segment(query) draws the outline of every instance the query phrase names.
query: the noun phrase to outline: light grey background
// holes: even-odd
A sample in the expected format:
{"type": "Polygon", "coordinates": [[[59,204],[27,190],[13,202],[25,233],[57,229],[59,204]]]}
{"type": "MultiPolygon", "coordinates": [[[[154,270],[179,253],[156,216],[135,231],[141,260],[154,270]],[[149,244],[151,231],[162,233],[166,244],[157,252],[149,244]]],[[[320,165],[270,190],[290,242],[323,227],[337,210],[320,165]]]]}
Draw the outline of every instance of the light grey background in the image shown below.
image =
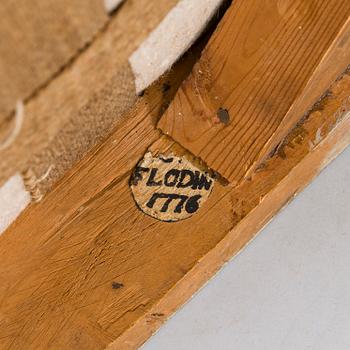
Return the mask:
{"type": "Polygon", "coordinates": [[[144,346],[142,350],[224,350],[228,349],[241,350],[350,350],[350,165],[350,150],[349,148],[333,162],[333,163],[263,230],[257,238],[238,256],[227,265],[144,346]]]}

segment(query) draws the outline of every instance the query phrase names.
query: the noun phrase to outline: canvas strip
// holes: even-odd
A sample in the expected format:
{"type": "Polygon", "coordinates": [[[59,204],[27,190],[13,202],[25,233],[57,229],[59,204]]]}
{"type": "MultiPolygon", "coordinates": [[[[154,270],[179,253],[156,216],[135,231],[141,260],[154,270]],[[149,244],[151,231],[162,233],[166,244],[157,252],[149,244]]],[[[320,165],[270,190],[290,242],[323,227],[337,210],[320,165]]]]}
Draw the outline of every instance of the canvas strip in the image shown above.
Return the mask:
{"type": "Polygon", "coordinates": [[[206,27],[211,19],[217,12],[224,0],[203,0],[199,2],[198,0],[182,0],[173,8],[159,25],[148,37],[131,56],[129,60],[135,76],[136,92],[139,94],[146,88],[159,78],[163,74],[184,54],[200,35],[206,27]]]}
{"type": "Polygon", "coordinates": [[[117,9],[121,4],[124,0],[104,0],[104,5],[106,12],[110,14],[111,13],[117,9]]]}
{"type": "Polygon", "coordinates": [[[5,184],[0,188],[0,234],[4,232],[7,228],[18,216],[26,207],[31,201],[30,194],[26,191],[23,180],[22,176],[18,173],[9,178],[5,184]]]}

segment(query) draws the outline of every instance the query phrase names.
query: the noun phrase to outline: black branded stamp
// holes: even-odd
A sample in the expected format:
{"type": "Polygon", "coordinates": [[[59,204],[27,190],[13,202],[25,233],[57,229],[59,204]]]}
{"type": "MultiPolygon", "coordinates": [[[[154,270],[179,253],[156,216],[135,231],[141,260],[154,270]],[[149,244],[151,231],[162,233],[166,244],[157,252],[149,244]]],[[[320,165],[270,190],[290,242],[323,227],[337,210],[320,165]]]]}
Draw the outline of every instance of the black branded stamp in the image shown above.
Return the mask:
{"type": "Polygon", "coordinates": [[[135,168],[130,180],[130,186],[135,200],[139,208],[148,215],[163,221],[173,222],[185,219],[195,214],[210,195],[214,182],[208,173],[204,172],[196,167],[184,157],[170,156],[166,156],[160,155],[154,158],[149,151],[135,168]]]}

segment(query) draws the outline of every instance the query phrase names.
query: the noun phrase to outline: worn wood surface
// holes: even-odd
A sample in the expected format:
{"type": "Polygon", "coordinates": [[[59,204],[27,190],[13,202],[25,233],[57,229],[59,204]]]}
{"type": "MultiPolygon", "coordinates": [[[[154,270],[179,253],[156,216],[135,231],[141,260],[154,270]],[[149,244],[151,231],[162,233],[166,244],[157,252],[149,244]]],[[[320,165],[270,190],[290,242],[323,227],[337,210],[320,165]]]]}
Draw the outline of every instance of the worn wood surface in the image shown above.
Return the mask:
{"type": "MultiPolygon", "coordinates": [[[[307,119],[291,133],[280,150],[240,186],[235,188],[218,179],[211,195],[196,214],[185,220],[174,223],[162,222],[144,214],[135,204],[129,186],[129,179],[134,167],[148,150],[156,150],[188,153],[181,146],[161,136],[156,127],[156,122],[173,92],[167,90],[161,82],[149,90],[106,141],[94,149],[60,181],[58,185],[40,203],[31,205],[0,238],[0,330],[0,349],[103,349],[109,344],[114,349],[135,348],[215,271],[223,261],[241,249],[265,223],[338,153],[350,142],[349,109],[350,76],[346,76],[333,87],[332,91],[307,119]]],[[[180,70],[174,70],[170,85],[174,90],[181,79],[180,70]]]]}
{"type": "MultiPolygon", "coordinates": [[[[159,133],[155,128],[155,123],[173,96],[196,56],[190,56],[184,62],[180,62],[180,66],[153,89],[145,94],[128,116],[122,119],[116,130],[101,147],[95,148],[84,161],[75,167],[41,203],[31,206],[12,227],[0,237],[1,262],[0,273],[5,282],[0,285],[0,348],[69,349],[95,349],[102,348],[115,339],[115,335],[121,333],[133,322],[136,315],[141,316],[154,295],[160,295],[164,292],[153,282],[158,270],[163,273],[159,260],[164,256],[162,252],[158,257],[157,250],[172,236],[176,236],[176,227],[162,226],[159,244],[151,245],[147,241],[129,251],[127,242],[137,240],[141,233],[149,231],[149,238],[153,237],[154,219],[144,220],[144,215],[136,207],[128,185],[131,171],[149,145],[159,137],[159,133]],[[135,277],[135,284],[122,276],[129,270],[135,272],[135,276],[145,273],[145,285],[135,277]],[[109,256],[102,265],[96,281],[94,271],[88,272],[90,264],[98,264],[106,258],[105,252],[109,256]],[[142,272],[135,267],[139,265],[131,256],[145,258],[144,262],[139,263],[147,268],[142,272]],[[153,262],[149,265],[144,250],[152,249],[153,262]],[[35,224],[26,230],[26,239],[19,232],[30,223],[35,224]],[[104,241],[104,234],[111,245],[106,251],[101,245],[110,244],[104,241]],[[119,282],[129,287],[118,289],[114,288],[119,282]],[[44,268],[41,262],[50,260],[50,266],[44,268]],[[88,273],[85,277],[77,278],[79,271],[88,273]],[[114,249],[117,240],[121,245],[121,251],[114,249]],[[42,292],[52,294],[42,300],[42,292]],[[89,318],[92,312],[96,314],[95,320],[89,318]],[[69,223],[66,233],[61,230],[69,223]],[[105,271],[110,259],[114,261],[105,271]],[[32,287],[39,288],[37,296],[32,287]],[[125,267],[119,266],[121,261],[125,261],[125,267]],[[99,299],[96,304],[90,297],[99,299]],[[97,213],[97,220],[90,218],[97,213]],[[129,233],[132,226],[135,233],[129,233]],[[119,224],[126,225],[125,230],[119,224]],[[133,302],[140,302],[137,307],[133,302]],[[40,305],[45,308],[40,312],[40,305]],[[43,217],[48,219],[44,224],[43,217]],[[126,213],[132,215],[128,219],[126,213]],[[150,288],[150,294],[145,291],[150,288]]],[[[172,268],[173,276],[163,277],[164,288],[182,275],[193,258],[189,257],[188,261],[172,268]]],[[[207,241],[203,241],[203,245],[197,248],[202,251],[206,249],[207,241]]],[[[214,221],[212,225],[213,241],[216,230],[214,221]]],[[[169,254],[167,265],[173,264],[169,254]]],[[[198,227],[198,236],[203,234],[198,227]]]]}
{"type": "MultiPolygon", "coordinates": [[[[136,166],[146,153],[185,156],[199,168],[208,170],[205,163],[186,150],[186,142],[177,143],[157,130],[158,121],[197,57],[186,57],[163,80],[152,86],[128,113],[118,120],[114,130],[105,141],[96,146],[62,178],[50,193],[40,203],[31,205],[0,238],[0,349],[136,349],[175,310],[186,300],[228,259],[242,248],[273,215],[297,193],[334,157],[350,142],[350,78],[348,74],[333,86],[330,93],[292,130],[279,149],[273,154],[236,187],[217,174],[211,194],[196,213],[185,220],[171,223],[163,222],[144,214],[135,203],[130,187],[130,178],[136,166]]],[[[113,98],[109,98],[115,77],[110,76],[120,52],[117,63],[121,66],[135,42],[125,42],[117,49],[110,46],[137,15],[130,9],[115,27],[119,30],[106,32],[110,39],[101,38],[94,43],[94,50],[85,52],[70,69],[60,76],[27,106],[28,119],[44,120],[53,110],[67,121],[79,112],[102,111],[101,115],[112,112],[113,98]],[[95,65],[99,75],[89,74],[90,68],[95,65]],[[69,101],[62,110],[62,103],[68,95],[69,101]],[[111,50],[117,55],[111,57],[111,50]]],[[[226,112],[220,112],[220,123],[229,124],[226,112]]],[[[148,28],[143,28],[142,35],[134,34],[137,41],[147,34],[148,28]]],[[[156,5],[148,0],[143,3],[148,9],[156,5]]],[[[22,140],[21,147],[24,152],[29,145],[22,140]]],[[[192,126],[200,126],[195,120],[192,126]]]]}
{"type": "Polygon", "coordinates": [[[238,0],[233,2],[188,79],[183,84],[173,102],[158,125],[161,130],[204,161],[208,165],[233,184],[239,183],[244,176],[248,176],[274,148],[303,115],[321,96],[328,87],[347,66],[350,62],[350,2],[339,0],[324,1],[320,0],[277,1],[245,0],[238,0]]]}
{"type": "Polygon", "coordinates": [[[7,118],[14,109],[17,100],[26,100],[42,87],[86,45],[91,42],[94,37],[107,23],[108,19],[102,0],[59,0],[30,0],[2,0],[0,4],[0,30],[1,34],[0,55],[0,122],[7,118]]]}
{"type": "MultiPolygon", "coordinates": [[[[210,252],[200,259],[194,267],[180,280],[131,327],[106,348],[109,350],[126,350],[137,349],[180,307],[188,301],[199,288],[203,287],[208,281],[222,266],[242,249],[273,217],[279,209],[286,205],[326,166],[346,147],[350,144],[350,113],[348,112],[346,118],[340,121],[336,128],[331,132],[308,149],[306,140],[313,144],[307,137],[304,142],[300,143],[304,129],[299,129],[297,133],[302,132],[296,138],[291,137],[292,144],[286,144],[287,148],[295,149],[293,143],[294,141],[299,149],[295,152],[288,152],[288,157],[283,160],[276,157],[268,161],[267,170],[272,171],[283,162],[287,163],[286,170],[291,171],[277,184],[273,179],[270,183],[276,185],[259,199],[259,205],[255,205],[254,210],[248,208],[253,204],[248,202],[247,213],[242,212],[243,218],[210,252]],[[299,158],[303,153],[305,158],[299,158]]],[[[268,188],[268,177],[272,178],[272,174],[264,173],[260,179],[260,185],[264,184],[268,188]]],[[[320,127],[320,114],[316,114],[313,121],[315,125],[305,128],[310,131],[317,125],[320,127]]]]}

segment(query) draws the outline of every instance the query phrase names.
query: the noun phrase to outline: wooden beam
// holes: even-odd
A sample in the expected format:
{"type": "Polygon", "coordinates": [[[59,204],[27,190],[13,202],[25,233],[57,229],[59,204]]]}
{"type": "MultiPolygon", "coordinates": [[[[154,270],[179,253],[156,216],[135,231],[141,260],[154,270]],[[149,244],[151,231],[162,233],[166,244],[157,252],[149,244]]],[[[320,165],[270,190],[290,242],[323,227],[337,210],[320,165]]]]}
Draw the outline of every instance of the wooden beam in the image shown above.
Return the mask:
{"type": "MultiPolygon", "coordinates": [[[[286,205],[325,167],[350,144],[350,112],[348,111],[346,116],[332,132],[328,135],[302,159],[296,165],[273,189],[265,195],[259,204],[229,232],[216,246],[197,262],[195,266],[181,279],[155,304],[125,332],[106,348],[106,350],[126,350],[137,349],[162,326],[171,315],[184,304],[229,260],[248,244],[255,236],[274,216],[280,209],[286,205]]],[[[293,158],[293,154],[288,152],[291,159],[284,159],[287,163],[293,158]]],[[[277,157],[271,160],[276,166],[278,162],[277,157]]],[[[274,166],[268,170],[274,171],[274,166]]]]}
{"type": "Polygon", "coordinates": [[[321,96],[328,87],[350,63],[350,2],[339,0],[310,0],[284,1],[238,0],[233,2],[188,79],[183,84],[168,110],[161,119],[158,126],[165,134],[170,136],[195,155],[199,157],[211,168],[235,185],[250,174],[282,140],[290,130],[321,96]]]}
{"type": "MultiPolygon", "coordinates": [[[[152,87],[141,99],[136,106],[104,143],[96,147],[60,181],[58,185],[40,203],[31,205],[0,238],[0,301],[1,305],[0,324],[1,345],[5,348],[22,349],[58,348],[67,349],[103,349],[110,344],[111,349],[135,349],[180,305],[227,260],[252,239],[261,227],[269,221],[277,211],[299,192],[320,170],[350,142],[349,102],[350,78],[348,74],[334,85],[331,92],[307,118],[291,132],[282,147],[245,181],[235,188],[217,178],[210,197],[192,217],[175,223],[163,222],[143,213],[135,203],[130,187],[130,179],[136,165],[147,152],[174,153],[191,157],[185,149],[164,138],[155,127],[155,121],[161,116],[164,87],[161,82],[152,87]]],[[[170,85],[182,79],[175,68],[170,85]]]]}

